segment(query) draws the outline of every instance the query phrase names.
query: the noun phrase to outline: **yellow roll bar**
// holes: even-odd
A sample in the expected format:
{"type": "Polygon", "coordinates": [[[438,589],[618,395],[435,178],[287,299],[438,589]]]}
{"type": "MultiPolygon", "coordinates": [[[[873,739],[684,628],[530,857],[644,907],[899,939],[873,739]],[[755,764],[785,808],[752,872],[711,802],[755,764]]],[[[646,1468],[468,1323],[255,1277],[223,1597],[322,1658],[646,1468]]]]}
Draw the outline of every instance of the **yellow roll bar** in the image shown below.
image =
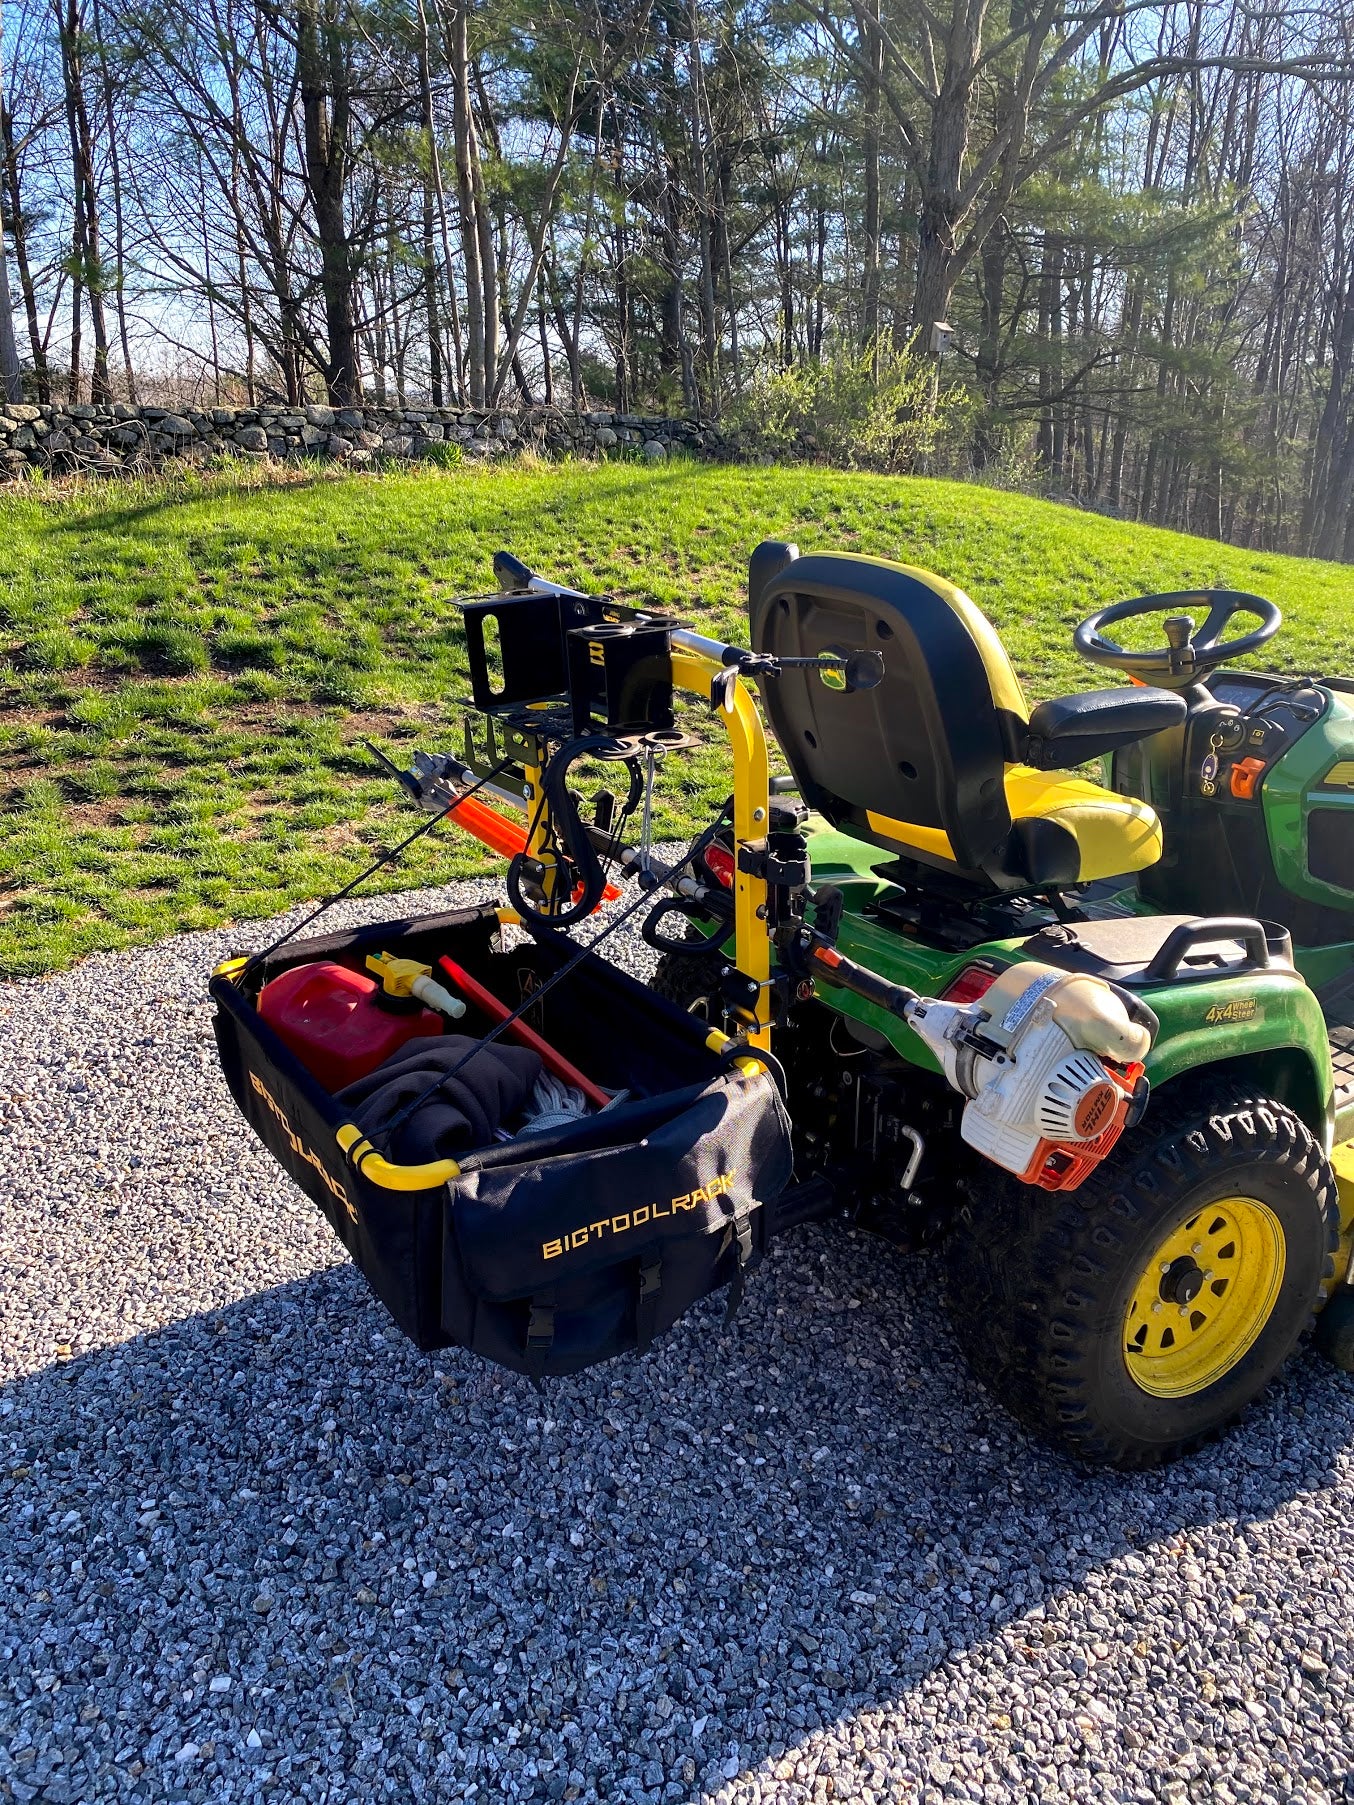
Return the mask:
{"type": "MultiPolygon", "coordinates": [[[[765,735],[757,706],[740,678],[733,683],[733,712],[719,711],[728,735],[733,763],[735,862],[735,954],[738,971],[758,985],[757,998],[747,1034],[750,1045],[770,1049],[770,942],[766,923],[767,885],[764,877],[751,876],[737,867],[737,852],[745,843],[766,838],[769,825],[769,765],[765,735]]],[[[728,670],[719,654],[725,648],[698,636],[677,631],[672,638],[673,686],[708,701],[712,679],[728,670]]]]}

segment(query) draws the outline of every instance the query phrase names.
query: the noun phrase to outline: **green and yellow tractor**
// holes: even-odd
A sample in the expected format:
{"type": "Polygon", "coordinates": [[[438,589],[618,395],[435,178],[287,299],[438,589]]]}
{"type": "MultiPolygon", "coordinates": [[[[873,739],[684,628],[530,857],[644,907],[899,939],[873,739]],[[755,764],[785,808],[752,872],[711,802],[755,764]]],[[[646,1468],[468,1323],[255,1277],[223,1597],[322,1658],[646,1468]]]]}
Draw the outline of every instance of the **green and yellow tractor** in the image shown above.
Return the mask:
{"type": "MultiPolygon", "coordinates": [[[[633,881],[659,963],[650,989],[699,1023],[711,1047],[783,1098],[794,1180],[760,1205],[767,1234],[834,1211],[906,1248],[932,1249],[965,1354],[994,1395],[1021,1420],[1083,1461],[1138,1468],[1181,1454],[1232,1421],[1271,1381],[1312,1328],[1338,1366],[1354,1365],[1354,1293],[1347,1286],[1354,1195],[1354,680],[1250,668],[1282,623],[1269,601],[1223,590],[1145,596],[1107,607],[1076,629],[1075,646],[1109,685],[1029,706],[999,636],[969,597],[923,568],[766,542],[751,556],[747,648],[713,641],[666,616],[556,585],[500,553],[497,593],[465,608],[475,711],[462,755],[420,755],[404,781],[422,803],[479,832],[475,809],[511,803],[525,819],[505,841],[500,813],[486,837],[509,852],[507,920],[545,937],[584,920],[616,884],[633,881]],[[650,842],[653,776],[693,744],[674,702],[685,695],[729,734],[731,801],[677,866],[663,865],[650,842]],[[1122,623],[1157,620],[1160,644],[1126,649],[1122,623]],[[600,762],[628,780],[583,798],[600,762]],[[639,846],[623,844],[623,827],[643,813],[639,846]],[[773,776],[763,717],[784,763],[773,776]]],[[[522,1301],[523,1371],[547,1327],[558,1346],[570,1298],[539,1277],[522,1301]]],[[[336,1129],[352,1170],[379,1185],[413,1184],[351,1125],[336,1129]]],[[[718,1183],[682,1193],[728,1212],[728,1236],[760,1206],[753,1183],[740,1218],[731,1199],[746,1175],[730,1166],[718,1183]]],[[[554,1227],[548,1249],[585,1252],[619,1215],[554,1227]]],[[[443,1171],[451,1213],[474,1208],[473,1159],[443,1171]]],[[[656,1257],[638,1267],[633,1345],[643,1346],[656,1257]]]]}

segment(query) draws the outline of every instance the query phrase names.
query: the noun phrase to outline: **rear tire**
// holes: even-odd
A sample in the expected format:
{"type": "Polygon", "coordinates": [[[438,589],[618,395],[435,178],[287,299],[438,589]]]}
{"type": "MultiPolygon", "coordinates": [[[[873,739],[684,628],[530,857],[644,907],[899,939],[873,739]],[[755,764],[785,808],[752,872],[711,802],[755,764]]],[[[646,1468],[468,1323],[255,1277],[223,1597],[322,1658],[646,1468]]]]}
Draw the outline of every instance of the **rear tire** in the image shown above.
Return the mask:
{"type": "Polygon", "coordinates": [[[1153,1105],[1146,1119],[1074,1193],[1047,1193],[991,1169],[976,1182],[947,1245],[948,1287],[956,1333],[977,1375],[1013,1415],[1081,1461],[1140,1469],[1177,1457],[1222,1430],[1272,1381],[1309,1327],[1333,1268],[1338,1229],[1336,1179],[1319,1145],[1298,1115],[1271,1099],[1228,1086],[1204,1092],[1186,1080],[1153,1105]]]}
{"type": "Polygon", "coordinates": [[[693,1014],[713,1026],[719,1026],[724,1016],[718,995],[722,967],[729,963],[716,944],[714,951],[703,950],[711,944],[693,927],[688,927],[687,936],[694,949],[690,954],[664,953],[659,959],[649,988],[687,1013],[693,1014]],[[695,948],[696,941],[702,942],[702,948],[695,948]]]}

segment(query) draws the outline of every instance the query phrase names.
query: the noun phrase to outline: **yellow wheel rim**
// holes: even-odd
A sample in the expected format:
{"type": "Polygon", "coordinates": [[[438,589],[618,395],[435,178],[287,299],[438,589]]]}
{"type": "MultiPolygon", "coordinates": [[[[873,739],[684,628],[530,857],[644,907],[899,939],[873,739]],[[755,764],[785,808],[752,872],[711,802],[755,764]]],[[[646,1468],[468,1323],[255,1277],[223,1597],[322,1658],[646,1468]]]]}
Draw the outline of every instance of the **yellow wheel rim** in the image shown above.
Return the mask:
{"type": "Polygon", "coordinates": [[[1271,1314],[1285,1271],[1285,1239],[1279,1220],[1270,1208],[1255,1198],[1233,1196],[1207,1205],[1164,1239],[1153,1254],[1130,1299],[1124,1319],[1124,1354],[1131,1377],[1142,1390],[1156,1397],[1181,1397],[1204,1391],[1237,1364],[1253,1345],[1271,1314]]]}

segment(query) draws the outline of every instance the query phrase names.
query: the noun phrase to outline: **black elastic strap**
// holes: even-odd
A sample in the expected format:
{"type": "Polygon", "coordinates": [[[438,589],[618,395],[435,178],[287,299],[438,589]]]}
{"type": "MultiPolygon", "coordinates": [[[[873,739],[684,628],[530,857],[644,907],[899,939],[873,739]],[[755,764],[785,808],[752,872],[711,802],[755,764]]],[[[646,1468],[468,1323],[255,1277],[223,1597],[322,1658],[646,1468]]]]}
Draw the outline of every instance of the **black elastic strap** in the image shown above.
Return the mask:
{"type": "Polygon", "coordinates": [[[497,763],[490,772],[464,791],[460,792],[439,811],[423,822],[393,848],[381,850],[377,859],[341,889],[323,900],[299,922],[264,948],[248,956],[240,975],[242,985],[251,975],[256,967],[339,902],[345,900],[386,865],[393,865],[411,845],[434,828],[458,805],[472,797],[495,777],[508,769],[507,760],[497,763]]]}
{"type": "Polygon", "coordinates": [[[659,1297],[661,1292],[661,1258],[656,1252],[651,1259],[641,1261],[639,1268],[639,1288],[636,1310],[636,1351],[641,1354],[647,1352],[654,1338],[659,1297]]]}
{"type": "Polygon", "coordinates": [[[714,908],[707,909],[693,900],[682,897],[669,897],[660,901],[641,924],[641,936],[646,943],[657,951],[678,957],[719,956],[722,937],[675,938],[661,931],[660,923],[673,914],[680,915],[686,923],[696,926],[702,921],[717,920],[725,925],[731,917],[716,913],[714,908]]]}
{"type": "MultiPolygon", "coordinates": [[[[603,868],[579,815],[578,803],[567,785],[570,769],[576,760],[617,748],[614,735],[589,735],[562,744],[551,757],[540,778],[541,803],[548,806],[555,831],[562,840],[568,862],[557,874],[559,880],[569,886],[575,874],[582,887],[579,897],[552,909],[539,910],[526,900],[522,887],[528,855],[516,854],[509,863],[505,882],[511,903],[526,922],[557,929],[574,924],[593,912],[602,899],[606,881],[603,868]]],[[[630,792],[622,811],[627,816],[637,806],[643,787],[636,760],[630,759],[630,792]]]]}

